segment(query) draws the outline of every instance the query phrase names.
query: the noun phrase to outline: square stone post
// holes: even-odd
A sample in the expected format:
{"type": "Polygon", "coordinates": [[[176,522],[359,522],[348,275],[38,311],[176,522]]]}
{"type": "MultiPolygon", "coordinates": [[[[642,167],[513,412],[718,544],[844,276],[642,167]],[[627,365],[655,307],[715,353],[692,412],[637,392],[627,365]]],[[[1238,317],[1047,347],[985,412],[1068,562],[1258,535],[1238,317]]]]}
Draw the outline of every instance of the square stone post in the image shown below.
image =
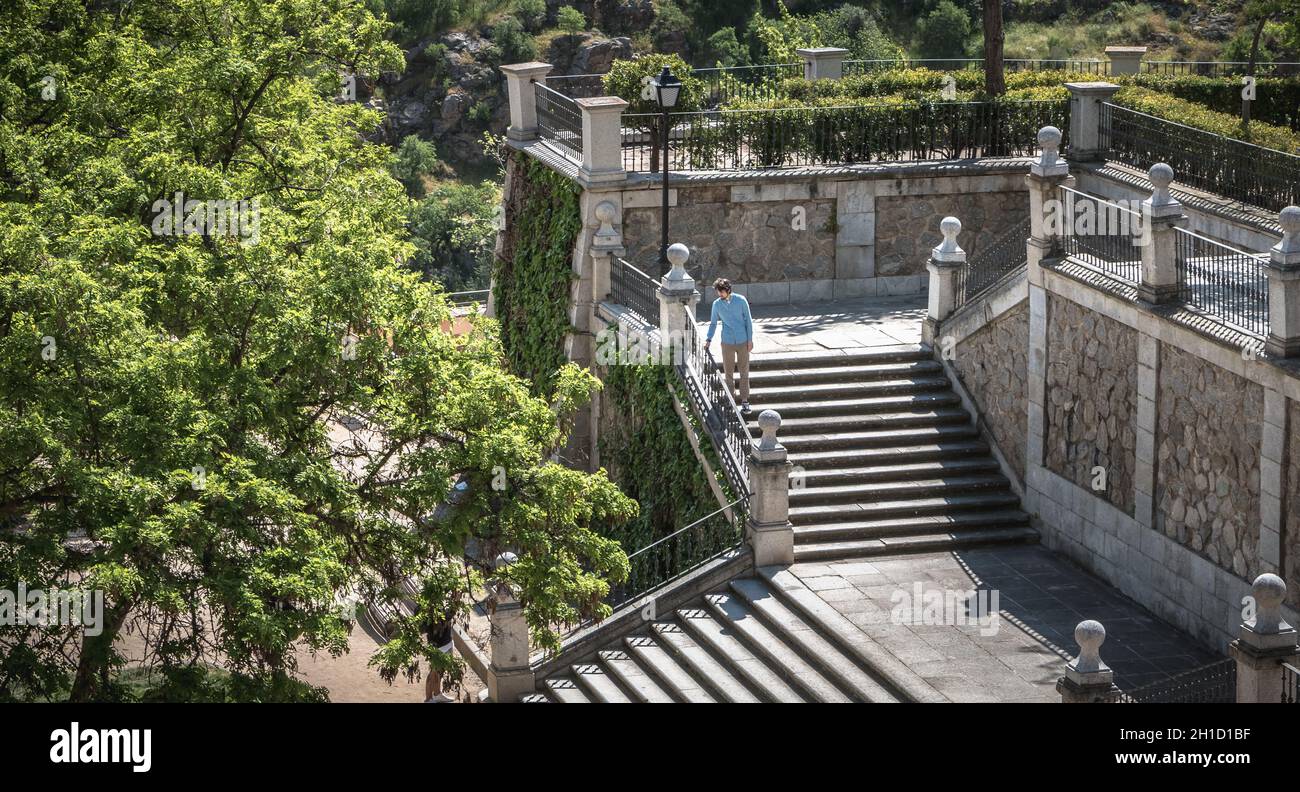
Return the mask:
{"type": "Polygon", "coordinates": [[[1030,166],[1030,172],[1026,178],[1030,201],[1030,235],[1027,241],[1027,254],[1029,269],[1034,269],[1049,254],[1054,238],[1061,233],[1060,223],[1064,218],[1058,187],[1062,185],[1074,185],[1074,178],[1069,176],[1069,163],[1060,157],[1059,150],[1063,135],[1057,127],[1045,126],[1036,134],[1041,156],[1030,166]]]}
{"type": "Polygon", "coordinates": [[[1070,136],[1069,159],[1077,163],[1104,160],[1106,154],[1101,141],[1101,104],[1109,100],[1121,87],[1107,82],[1088,82],[1084,83],[1065,83],[1071,93],[1070,116],[1070,136]]]}
{"type": "Polygon", "coordinates": [[[1074,635],[1080,648],[1080,654],[1068,663],[1064,675],[1058,679],[1057,689],[1063,703],[1094,703],[1119,691],[1113,680],[1113,671],[1100,659],[1099,650],[1106,637],[1104,626],[1095,620],[1087,620],[1077,624],[1074,635]]]}
{"type": "Polygon", "coordinates": [[[787,459],[787,451],[775,438],[781,422],[779,414],[772,410],[764,410],[757,419],[763,435],[757,444],[752,444],[749,462],[750,499],[747,536],[753,552],[755,566],[788,565],[794,562],[793,546],[794,542],[793,527],[789,520],[789,481],[791,466],[787,459]]]}
{"type": "Polygon", "coordinates": [[[1282,240],[1270,250],[1270,260],[1265,264],[1268,280],[1270,328],[1266,343],[1266,353],[1273,357],[1291,357],[1300,355],[1300,207],[1288,206],[1281,211],[1279,219],[1284,232],[1282,240]]]}
{"type": "Polygon", "coordinates": [[[613,201],[603,200],[595,205],[593,212],[597,223],[597,229],[593,234],[590,252],[593,264],[592,275],[592,303],[604,302],[609,296],[611,285],[611,257],[625,255],[622,237],[615,225],[618,219],[619,208],[613,201]]]}
{"type": "MultiPolygon", "coordinates": [[[[535,677],[530,665],[529,634],[523,609],[506,583],[500,582],[495,585],[495,607],[490,615],[489,664],[487,684],[489,699],[493,702],[516,702],[521,696],[535,692],[535,677]]],[[[496,558],[496,567],[500,569],[516,560],[515,554],[506,552],[496,558]]]]}
{"type": "Polygon", "coordinates": [[[1141,250],[1141,282],[1138,287],[1138,299],[1150,304],[1160,304],[1176,301],[1179,284],[1177,265],[1177,228],[1186,223],[1181,205],[1171,194],[1169,188],[1174,176],[1172,168],[1164,163],[1157,163],[1149,169],[1149,177],[1153,186],[1152,196],[1142,203],[1141,218],[1143,226],[1139,243],[1141,250]]]}
{"type": "Polygon", "coordinates": [[[1105,48],[1105,53],[1110,63],[1110,76],[1138,75],[1141,71],[1141,66],[1143,58],[1147,50],[1146,46],[1109,46],[1105,48]]]}
{"type": "Polygon", "coordinates": [[[693,322],[700,295],[696,289],[695,282],[685,269],[690,250],[683,244],[677,243],[668,247],[667,256],[672,269],[661,279],[658,291],[660,306],[659,328],[663,350],[673,350],[674,360],[662,362],[678,363],[687,335],[686,322],[693,322]]]}
{"type": "Polygon", "coordinates": [[[622,159],[622,138],[621,115],[629,103],[619,97],[598,97],[575,100],[582,113],[583,143],[583,157],[579,178],[585,186],[600,183],[624,180],[626,176],[622,159]]]}
{"type": "Polygon", "coordinates": [[[810,80],[826,79],[839,80],[843,75],[843,63],[849,53],[847,49],[835,47],[797,48],[797,53],[804,63],[804,78],[810,80]]]}
{"type": "Polygon", "coordinates": [[[929,272],[928,305],[927,315],[923,323],[923,340],[932,346],[936,341],[941,323],[955,310],[958,277],[966,264],[966,254],[955,241],[961,229],[961,222],[956,217],[946,217],[939,223],[945,241],[933,248],[926,266],[929,272]]]}
{"type": "Polygon", "coordinates": [[[537,126],[536,103],[533,82],[545,83],[545,79],[554,66],[539,62],[530,62],[502,66],[501,70],[506,75],[510,112],[510,124],[506,131],[509,140],[526,141],[537,139],[537,126]]]}
{"type": "Polygon", "coordinates": [[[1255,614],[1253,618],[1241,624],[1239,637],[1229,645],[1229,654],[1237,663],[1237,703],[1281,703],[1282,687],[1282,663],[1297,664],[1300,660],[1300,647],[1297,643],[1297,630],[1282,619],[1281,606],[1286,594],[1286,583],[1276,575],[1267,573],[1257,577],[1252,586],[1255,614]]]}

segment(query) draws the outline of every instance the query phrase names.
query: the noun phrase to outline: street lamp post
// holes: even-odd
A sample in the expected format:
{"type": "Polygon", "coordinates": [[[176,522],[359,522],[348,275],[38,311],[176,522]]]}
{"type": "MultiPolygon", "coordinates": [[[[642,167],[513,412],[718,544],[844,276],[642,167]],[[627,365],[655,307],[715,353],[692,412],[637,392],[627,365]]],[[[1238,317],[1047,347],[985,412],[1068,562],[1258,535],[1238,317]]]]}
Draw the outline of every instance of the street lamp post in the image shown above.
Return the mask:
{"type": "Polygon", "coordinates": [[[661,246],[660,251],[661,274],[667,272],[669,265],[667,255],[669,244],[668,222],[669,204],[669,166],[668,161],[670,125],[670,112],[677,103],[682,84],[665,66],[657,77],[652,80],[657,102],[662,112],[662,137],[663,141],[662,160],[661,246]]]}

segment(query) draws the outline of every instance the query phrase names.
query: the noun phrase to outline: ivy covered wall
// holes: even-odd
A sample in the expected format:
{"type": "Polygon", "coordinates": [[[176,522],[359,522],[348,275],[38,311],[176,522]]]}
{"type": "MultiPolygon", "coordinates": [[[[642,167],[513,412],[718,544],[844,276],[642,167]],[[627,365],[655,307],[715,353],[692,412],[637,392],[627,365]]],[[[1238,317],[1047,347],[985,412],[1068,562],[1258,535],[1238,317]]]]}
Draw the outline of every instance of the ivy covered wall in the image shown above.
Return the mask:
{"type": "Polygon", "coordinates": [[[493,271],[493,295],[496,317],[500,323],[502,340],[512,372],[529,380],[534,394],[550,396],[556,371],[566,362],[564,343],[571,326],[568,317],[573,251],[582,226],[579,186],[521,152],[511,151],[506,162],[508,188],[504,197],[504,229],[502,243],[493,271]]]}

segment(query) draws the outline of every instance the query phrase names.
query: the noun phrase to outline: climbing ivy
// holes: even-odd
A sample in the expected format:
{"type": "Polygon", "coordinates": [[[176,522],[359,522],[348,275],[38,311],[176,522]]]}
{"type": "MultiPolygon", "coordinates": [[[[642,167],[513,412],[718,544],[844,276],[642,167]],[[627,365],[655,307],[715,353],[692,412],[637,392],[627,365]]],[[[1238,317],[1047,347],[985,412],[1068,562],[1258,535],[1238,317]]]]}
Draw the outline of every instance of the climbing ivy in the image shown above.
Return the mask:
{"type": "MultiPolygon", "coordinates": [[[[640,504],[639,516],[618,528],[615,537],[630,553],[717,510],[719,505],[677,413],[671,395],[680,388],[670,365],[611,365],[605,378],[605,393],[614,415],[599,439],[603,464],[622,491],[640,504]]],[[[715,472],[722,470],[705,436],[701,446],[715,472]]],[[[729,498],[729,488],[719,474],[719,481],[729,498]]]]}
{"type": "Polygon", "coordinates": [[[551,394],[555,373],[566,361],[564,342],[570,327],[568,311],[572,273],[572,253],[583,222],[579,206],[580,189],[571,181],[517,150],[507,161],[510,180],[504,208],[506,234],[494,267],[493,280],[495,312],[500,324],[502,342],[512,372],[528,380],[535,395],[551,394]]]}

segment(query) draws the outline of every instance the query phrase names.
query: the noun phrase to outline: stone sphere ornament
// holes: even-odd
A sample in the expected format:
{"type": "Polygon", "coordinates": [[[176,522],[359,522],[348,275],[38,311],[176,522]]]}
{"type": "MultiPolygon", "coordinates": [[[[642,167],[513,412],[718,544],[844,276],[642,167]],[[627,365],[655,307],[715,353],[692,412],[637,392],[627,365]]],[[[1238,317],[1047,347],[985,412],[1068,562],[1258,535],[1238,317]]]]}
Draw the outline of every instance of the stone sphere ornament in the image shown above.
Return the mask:
{"type": "Polygon", "coordinates": [[[1100,648],[1106,639],[1106,632],[1104,627],[1100,622],[1093,620],[1084,620],[1077,625],[1074,632],[1074,637],[1080,648],[1080,653],[1076,659],[1074,665],[1075,670],[1082,673],[1090,673],[1102,670],[1102,663],[1100,657],[1100,648]]]}
{"type": "Polygon", "coordinates": [[[778,412],[774,410],[767,409],[762,411],[758,419],[758,424],[762,433],[758,448],[765,451],[775,449],[777,445],[776,434],[781,424],[782,419],[778,412]]]}

